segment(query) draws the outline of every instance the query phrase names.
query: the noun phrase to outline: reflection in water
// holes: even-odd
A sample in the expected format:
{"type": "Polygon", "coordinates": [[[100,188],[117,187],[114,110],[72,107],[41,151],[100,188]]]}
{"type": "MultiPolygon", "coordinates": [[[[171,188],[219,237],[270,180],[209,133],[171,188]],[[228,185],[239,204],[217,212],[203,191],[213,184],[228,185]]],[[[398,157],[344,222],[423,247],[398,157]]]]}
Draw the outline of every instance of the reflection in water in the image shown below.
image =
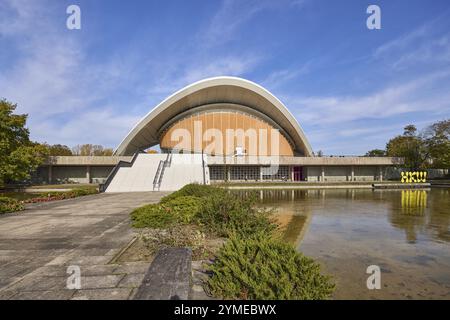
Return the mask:
{"type": "MultiPolygon", "coordinates": [[[[395,299],[421,299],[425,298],[440,299],[450,299],[450,189],[412,190],[330,189],[302,190],[257,190],[261,205],[276,209],[276,216],[280,225],[284,228],[284,240],[293,244],[306,255],[316,258],[322,263],[326,271],[335,276],[337,283],[335,298],[358,299],[384,298],[395,299]],[[379,265],[382,270],[382,290],[367,290],[365,283],[367,279],[366,268],[372,264],[379,265]]],[[[243,191],[242,196],[247,195],[249,191],[243,191]]]]}
{"type": "Polygon", "coordinates": [[[425,209],[427,202],[427,191],[423,190],[401,190],[401,202],[402,214],[413,215],[424,215],[425,209]]]}

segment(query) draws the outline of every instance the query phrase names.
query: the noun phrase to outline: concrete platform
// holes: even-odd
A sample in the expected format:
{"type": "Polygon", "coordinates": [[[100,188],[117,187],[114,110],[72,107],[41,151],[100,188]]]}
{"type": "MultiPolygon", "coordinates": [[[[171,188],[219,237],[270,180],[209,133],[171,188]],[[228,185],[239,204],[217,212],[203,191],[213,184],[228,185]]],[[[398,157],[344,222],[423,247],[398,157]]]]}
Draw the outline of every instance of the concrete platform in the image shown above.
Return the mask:
{"type": "Polygon", "coordinates": [[[22,212],[0,215],[0,299],[127,299],[132,297],[140,285],[149,266],[148,262],[138,262],[118,264],[109,262],[133,239],[134,233],[130,225],[129,214],[133,208],[146,204],[155,202],[168,193],[160,192],[145,192],[147,193],[102,194],[46,203],[33,206],[22,212]],[[67,289],[68,266],[79,266],[81,274],[81,289],[67,289]]]}

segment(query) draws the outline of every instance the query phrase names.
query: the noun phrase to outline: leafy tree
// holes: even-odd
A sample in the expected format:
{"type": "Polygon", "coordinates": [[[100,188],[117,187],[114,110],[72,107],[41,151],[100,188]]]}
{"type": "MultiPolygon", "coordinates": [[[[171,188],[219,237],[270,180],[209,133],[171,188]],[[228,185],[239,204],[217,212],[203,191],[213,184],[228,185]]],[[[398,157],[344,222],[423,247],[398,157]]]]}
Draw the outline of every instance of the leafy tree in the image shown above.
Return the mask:
{"type": "Polygon", "coordinates": [[[446,119],[448,120],[439,121],[433,124],[426,128],[423,137],[425,143],[429,154],[431,158],[431,165],[436,168],[450,168],[450,119],[446,119]]]}
{"type": "Polygon", "coordinates": [[[73,155],[71,150],[68,146],[59,144],[54,144],[56,145],[44,145],[47,147],[49,156],[71,156],[73,155]]]}
{"type": "Polygon", "coordinates": [[[405,126],[404,129],[404,134],[402,135],[406,136],[410,136],[411,137],[416,135],[417,129],[415,125],[410,124],[410,125],[405,126]]]}
{"type": "Polygon", "coordinates": [[[369,151],[365,154],[365,156],[370,157],[381,157],[386,156],[386,151],[384,150],[378,149],[374,149],[369,151]]]}
{"type": "Polygon", "coordinates": [[[396,137],[392,139],[387,143],[386,148],[386,155],[394,157],[403,157],[405,161],[404,166],[410,169],[415,170],[422,168],[426,165],[426,161],[428,157],[428,153],[424,142],[422,138],[416,134],[417,130],[414,125],[409,125],[404,128],[404,134],[396,137]]]}
{"type": "Polygon", "coordinates": [[[31,173],[41,164],[45,161],[48,151],[46,147],[37,143],[31,142],[29,138],[29,130],[25,127],[27,118],[26,114],[17,115],[13,113],[17,106],[4,99],[0,100],[0,186],[8,182],[25,180],[29,178],[31,173]]]}
{"type": "Polygon", "coordinates": [[[110,156],[113,154],[113,150],[110,148],[104,148],[104,147],[100,145],[86,144],[81,144],[83,145],[78,145],[73,148],[72,151],[74,155],[81,156],[110,156]]]}

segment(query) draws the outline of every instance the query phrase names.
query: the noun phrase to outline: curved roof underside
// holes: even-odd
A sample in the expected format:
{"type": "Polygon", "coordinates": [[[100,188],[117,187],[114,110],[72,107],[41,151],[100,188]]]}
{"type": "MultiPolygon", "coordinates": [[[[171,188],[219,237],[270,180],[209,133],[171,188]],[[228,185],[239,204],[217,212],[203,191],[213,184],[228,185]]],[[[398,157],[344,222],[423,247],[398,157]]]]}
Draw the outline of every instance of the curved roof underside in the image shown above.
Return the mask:
{"type": "Polygon", "coordinates": [[[115,155],[131,155],[140,150],[159,144],[159,137],[161,129],[173,118],[186,111],[200,106],[217,103],[232,103],[249,107],[266,115],[279,125],[288,134],[294,145],[294,152],[299,155],[312,156],[312,149],[305,135],[298,122],[284,105],[272,94],[264,88],[248,80],[234,77],[216,77],[199,81],[178,91],[164,100],[138,122],[122,141],[115,151],[115,155]]]}

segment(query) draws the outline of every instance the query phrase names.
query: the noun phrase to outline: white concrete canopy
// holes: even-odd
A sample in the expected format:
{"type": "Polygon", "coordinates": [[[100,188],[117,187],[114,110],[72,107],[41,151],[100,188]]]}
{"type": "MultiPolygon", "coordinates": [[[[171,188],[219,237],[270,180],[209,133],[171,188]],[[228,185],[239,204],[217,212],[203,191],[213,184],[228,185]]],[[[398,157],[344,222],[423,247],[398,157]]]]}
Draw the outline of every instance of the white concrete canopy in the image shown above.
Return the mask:
{"type": "Polygon", "coordinates": [[[253,82],[241,78],[221,76],[202,80],[187,86],[171,95],[160,103],[137,123],[122,141],[115,151],[114,155],[126,156],[134,154],[136,151],[145,149],[158,144],[162,127],[174,117],[188,110],[210,104],[221,103],[232,103],[252,108],[262,113],[279,125],[289,137],[294,144],[294,151],[297,155],[312,156],[312,149],[304,133],[296,119],[283,104],[280,100],[263,87],[253,82]]]}

